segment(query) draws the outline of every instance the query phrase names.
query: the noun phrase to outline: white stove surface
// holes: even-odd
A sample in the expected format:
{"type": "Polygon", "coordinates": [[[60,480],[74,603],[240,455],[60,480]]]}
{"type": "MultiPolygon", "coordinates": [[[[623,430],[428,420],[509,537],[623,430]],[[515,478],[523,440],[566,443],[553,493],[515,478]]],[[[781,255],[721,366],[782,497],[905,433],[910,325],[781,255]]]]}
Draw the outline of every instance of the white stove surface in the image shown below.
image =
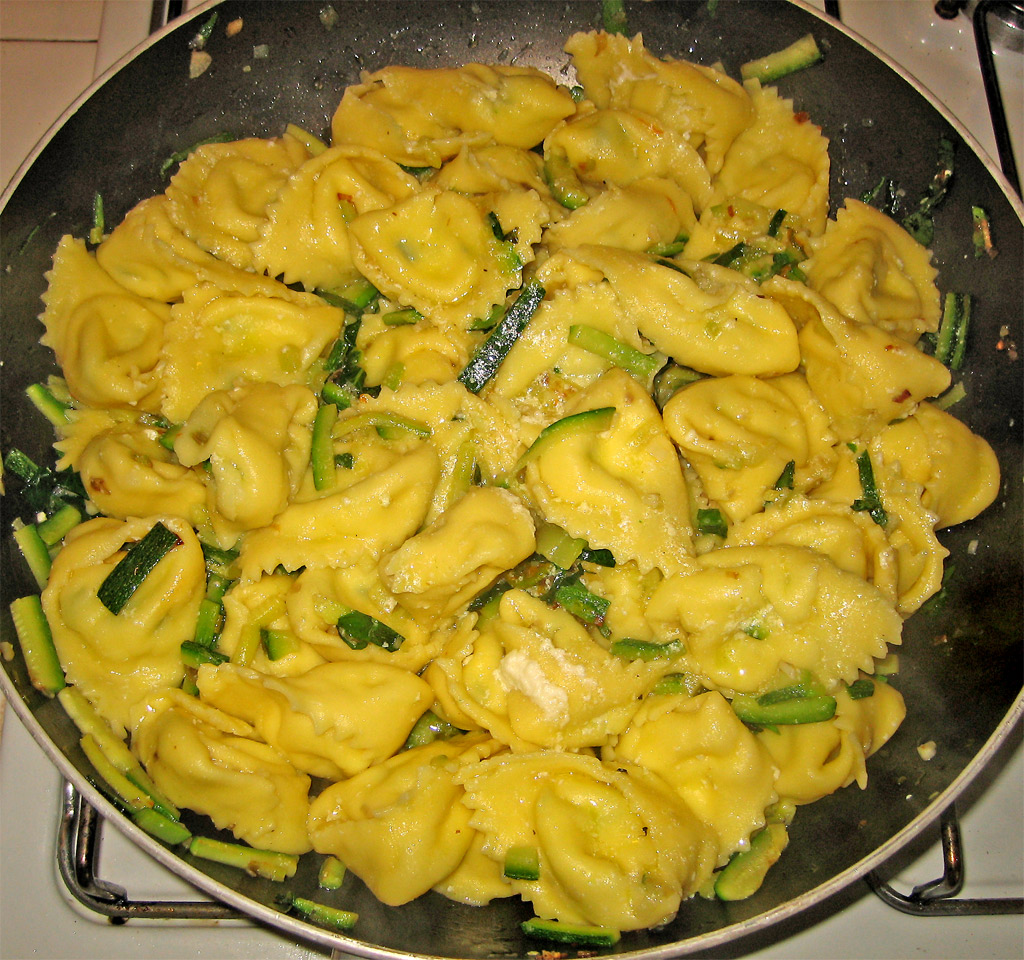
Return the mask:
{"type": "MultiPolygon", "coordinates": [[[[62,780],[10,709],[0,738],[0,959],[116,960],[196,958],[290,960],[331,957],[330,951],[284,937],[275,931],[241,921],[185,925],[134,921],[117,927],[78,906],[58,878],[54,852],[62,780]]],[[[882,960],[886,958],[938,958],[942,960],[1020,960],[1024,955],[1024,918],[1017,916],[941,918],[910,917],[890,909],[860,880],[821,905],[750,939],[728,945],[701,956],[724,958],[745,956],[762,960],[882,960]]],[[[932,0],[841,0],[842,21],[904,66],[969,128],[986,154],[996,154],[969,21],[963,15],[950,23],[934,17],[932,0]]],[[[1024,755],[1019,728],[959,803],[967,874],[963,897],[1020,897],[1024,886],[1024,755]]],[[[131,898],[185,899],[197,893],[109,828],[104,831],[99,876],[124,886],[131,898]]],[[[146,25],[136,11],[142,0],[107,2],[112,9],[124,4],[125,15],[105,15],[99,40],[98,73],[145,34],[146,25]]],[[[899,856],[893,885],[903,893],[942,874],[942,864],[937,827],[899,856]]],[[[997,52],[997,63],[1019,168],[1024,165],[1024,56],[997,52]]],[[[824,0],[810,0],[820,10],[824,0]]]]}

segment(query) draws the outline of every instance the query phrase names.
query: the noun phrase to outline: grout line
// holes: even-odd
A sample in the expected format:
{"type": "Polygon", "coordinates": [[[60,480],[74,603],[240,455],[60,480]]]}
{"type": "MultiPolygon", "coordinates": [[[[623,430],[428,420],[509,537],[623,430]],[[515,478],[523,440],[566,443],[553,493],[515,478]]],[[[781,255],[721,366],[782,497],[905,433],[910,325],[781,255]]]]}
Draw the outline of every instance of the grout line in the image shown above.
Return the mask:
{"type": "Polygon", "coordinates": [[[81,38],[69,39],[61,37],[22,37],[12,36],[0,38],[0,43],[19,43],[23,44],[42,43],[97,44],[96,38],[91,39],[81,38]]]}

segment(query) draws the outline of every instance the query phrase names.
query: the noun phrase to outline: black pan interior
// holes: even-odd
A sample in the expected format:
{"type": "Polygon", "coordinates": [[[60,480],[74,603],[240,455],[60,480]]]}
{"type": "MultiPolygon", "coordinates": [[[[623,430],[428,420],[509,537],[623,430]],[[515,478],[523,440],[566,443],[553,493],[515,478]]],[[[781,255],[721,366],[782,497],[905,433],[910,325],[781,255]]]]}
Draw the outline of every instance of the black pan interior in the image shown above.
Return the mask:
{"type": "MultiPolygon", "coordinates": [[[[934,249],[941,290],[970,292],[975,301],[971,343],[962,377],[968,396],[953,411],[994,446],[1004,473],[1003,495],[983,516],[941,535],[952,556],[944,603],[908,621],[898,684],[910,707],[906,724],[870,765],[867,791],[852,787],[798,812],[784,864],[754,898],[731,904],[695,899],[665,929],[626,936],[613,952],[682,953],[732,935],[797,898],[803,903],[840,874],[863,872],[864,859],[935,814],[934,801],[957,780],[1014,706],[1022,679],[1022,382],[1020,362],[997,342],[1022,344],[1022,227],[1020,214],[991,173],[946,119],[914,88],[862,46],[805,9],[775,0],[655,0],[626,4],[629,25],[656,54],[724,65],[728,72],[811,31],[827,51],[824,63],[780,81],[780,91],[821,126],[831,142],[833,203],[863,194],[886,175],[900,183],[909,213],[934,175],[940,136],[956,144],[956,172],[951,191],[937,211],[934,249]],[[988,210],[999,257],[975,259],[971,251],[971,207],[974,203],[988,210]],[[916,746],[931,739],[939,746],[934,761],[923,763],[916,746]]],[[[571,83],[563,42],[572,32],[601,26],[598,2],[333,2],[339,22],[328,31],[320,18],[325,2],[229,2],[217,8],[220,25],[241,16],[244,30],[231,40],[218,27],[207,46],[213,64],[199,79],[188,80],[189,42],[207,12],[169,31],[104,83],[55,134],[11,192],[2,213],[0,449],[20,448],[39,462],[52,462],[50,428],[24,399],[23,388],[54,371],[51,353],[37,344],[44,275],[61,234],[85,235],[91,227],[93,196],[102,193],[108,223],[117,222],[139,199],[165,189],[160,162],[188,145],[219,134],[274,136],[290,121],[324,136],[343,88],[365,71],[396,63],[430,67],[478,61],[535,65],[571,83]],[[266,58],[253,58],[253,47],[266,44],[266,58]]],[[[352,876],[331,900],[361,914],[354,941],[336,940],[359,954],[464,957],[522,956],[539,945],[523,939],[517,924],[531,911],[511,901],[476,910],[430,894],[399,909],[384,908],[352,876]]],[[[4,664],[20,713],[81,772],[90,771],[60,706],[33,691],[17,658],[4,664]]],[[[2,500],[3,640],[14,642],[7,604],[33,587],[10,536],[12,521],[26,510],[16,496],[2,500]]],[[[193,879],[219,882],[256,905],[273,909],[278,886],[195,860],[193,879]]],[[[309,863],[290,885],[295,892],[321,896],[309,863]]]]}

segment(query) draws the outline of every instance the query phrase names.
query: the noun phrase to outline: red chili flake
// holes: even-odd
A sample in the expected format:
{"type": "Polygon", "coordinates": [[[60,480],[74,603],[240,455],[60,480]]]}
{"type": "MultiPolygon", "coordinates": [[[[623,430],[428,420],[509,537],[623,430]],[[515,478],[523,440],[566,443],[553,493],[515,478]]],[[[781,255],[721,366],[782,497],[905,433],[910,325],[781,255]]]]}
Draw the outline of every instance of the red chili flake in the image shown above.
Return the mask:
{"type": "Polygon", "coordinates": [[[887,351],[892,351],[897,349],[896,345],[892,343],[887,343],[884,348],[887,351]]]}
{"type": "Polygon", "coordinates": [[[805,123],[810,120],[810,116],[808,112],[804,111],[801,111],[794,114],[794,118],[797,123],[805,123]]]}
{"type": "Polygon", "coordinates": [[[110,492],[105,480],[103,477],[92,477],[89,482],[89,487],[95,492],[103,494],[109,494],[110,492]]]}
{"type": "Polygon", "coordinates": [[[905,388],[901,393],[893,398],[893,401],[897,403],[901,403],[909,399],[912,395],[910,390],[905,388]]]}
{"type": "Polygon", "coordinates": [[[735,211],[734,206],[730,204],[727,209],[727,215],[731,218],[735,216],[735,211]]]}

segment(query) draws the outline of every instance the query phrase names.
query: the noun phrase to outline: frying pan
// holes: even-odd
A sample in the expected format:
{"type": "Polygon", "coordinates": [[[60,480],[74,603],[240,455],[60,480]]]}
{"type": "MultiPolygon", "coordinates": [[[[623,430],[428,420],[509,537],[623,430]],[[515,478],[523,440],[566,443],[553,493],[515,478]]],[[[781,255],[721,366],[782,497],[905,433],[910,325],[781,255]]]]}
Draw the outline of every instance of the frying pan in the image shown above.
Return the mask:
{"type": "MultiPolygon", "coordinates": [[[[933,822],[990,760],[1022,716],[1022,364],[996,342],[1021,344],[1023,209],[1004,181],[976,152],[976,144],[939,105],[858,40],[800,3],[747,0],[655,2],[628,4],[628,23],[654,53],[722,65],[735,77],[741,64],[812,32],[827,52],[824,63],[780,81],[781,92],[820,124],[831,143],[833,203],[861,194],[889,175],[901,185],[911,208],[933,178],[940,136],[948,136],[956,146],[956,172],[950,193],[937,211],[934,250],[941,289],[970,292],[975,300],[971,343],[961,378],[968,396],[953,411],[993,445],[1004,472],[1001,496],[980,518],[942,533],[952,569],[941,607],[916,614],[906,625],[898,685],[908,702],[909,716],[893,740],[869,762],[869,785],[863,793],[854,786],[798,811],[785,857],[756,896],[732,904],[695,898],[665,928],[626,935],[609,953],[655,958],[687,954],[738,938],[819,903],[884,861],[933,822]],[[971,256],[971,205],[986,208],[999,255],[992,259],[971,256]],[[924,763],[916,748],[930,739],[938,746],[934,759],[924,763]]],[[[536,65],[562,82],[573,82],[561,45],[572,32],[601,25],[597,2],[333,2],[339,20],[328,30],[319,15],[324,3],[226,1],[218,7],[219,25],[207,45],[213,64],[199,78],[189,80],[189,41],[210,14],[207,7],[158,34],[70,109],[3,196],[0,327],[1,449],[20,448],[38,462],[52,462],[50,428],[23,397],[24,387],[54,371],[52,354],[38,345],[40,301],[52,252],[62,234],[87,235],[95,192],[103,195],[108,223],[118,222],[136,202],[165,188],[160,162],[183,147],[219,134],[277,136],[290,121],[323,136],[344,88],[364,71],[399,63],[425,67],[477,61],[536,65]],[[229,40],[221,27],[241,16],[243,32],[229,40]]],[[[4,658],[0,681],[14,708],[51,760],[100,812],[153,857],[216,898],[298,937],[369,958],[428,956],[459,958],[522,956],[540,945],[524,939],[519,926],[530,906],[509,899],[476,909],[430,894],[399,908],[383,907],[351,874],[336,894],[316,890],[315,864],[303,862],[289,889],[360,913],[352,936],[331,933],[285,914],[275,902],[281,886],[169,850],[133,826],[96,787],[73,726],[59,706],[30,687],[20,657],[4,658]]],[[[35,589],[10,535],[13,520],[27,510],[14,493],[2,498],[2,641],[14,643],[8,602],[35,589]]],[[[216,837],[213,827],[197,819],[189,826],[216,837]]]]}

